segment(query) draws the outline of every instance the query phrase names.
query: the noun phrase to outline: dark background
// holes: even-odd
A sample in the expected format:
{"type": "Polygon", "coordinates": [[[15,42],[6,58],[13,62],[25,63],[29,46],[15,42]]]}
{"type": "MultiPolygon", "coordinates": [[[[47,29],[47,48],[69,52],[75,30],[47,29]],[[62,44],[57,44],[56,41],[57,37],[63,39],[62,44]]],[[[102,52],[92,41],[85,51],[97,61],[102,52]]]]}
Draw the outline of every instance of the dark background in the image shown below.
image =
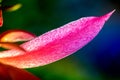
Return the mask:
{"type": "Polygon", "coordinates": [[[22,7],[18,10],[13,12],[8,12],[4,11],[3,14],[4,20],[4,24],[2,28],[0,30],[1,33],[7,30],[12,29],[21,29],[29,31],[37,35],[38,36],[48,31],[61,26],[71,21],[87,16],[98,16],[103,15],[113,10],[114,9],[116,9],[116,11],[107,22],[102,30],[94,40],[92,41],[86,46],[74,54],[66,58],[51,64],[44,66],[30,69],[26,69],[42,79],[40,80],[120,80],[120,4],[119,0],[3,0],[2,5],[2,6],[6,6],[13,5],[17,3],[21,3],[22,7]]]}

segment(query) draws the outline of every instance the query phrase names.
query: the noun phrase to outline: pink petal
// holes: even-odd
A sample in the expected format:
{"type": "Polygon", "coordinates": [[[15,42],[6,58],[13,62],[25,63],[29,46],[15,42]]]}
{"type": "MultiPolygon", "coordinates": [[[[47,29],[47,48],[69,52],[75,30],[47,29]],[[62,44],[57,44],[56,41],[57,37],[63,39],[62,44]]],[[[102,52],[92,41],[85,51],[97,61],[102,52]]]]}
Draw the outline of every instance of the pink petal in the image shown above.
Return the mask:
{"type": "Polygon", "coordinates": [[[25,51],[23,48],[18,45],[14,43],[4,42],[0,42],[0,47],[7,49],[13,49],[18,50],[25,51]]]}
{"type": "Polygon", "coordinates": [[[41,66],[54,62],[63,58],[69,55],[74,53],[78,50],[80,49],[93,39],[99,32],[103,26],[105,22],[106,21],[107,21],[114,11],[111,12],[103,16],[99,17],[85,17],[69,23],[61,27],[48,32],[32,40],[21,45],[27,52],[26,53],[13,50],[7,51],[2,53],[6,54],[4,55],[1,54],[0,56],[4,58],[0,58],[0,62],[11,65],[21,68],[27,68],[41,66]]]}
{"type": "Polygon", "coordinates": [[[7,65],[1,64],[0,62],[0,80],[41,80],[39,79],[30,73],[24,70],[20,69],[7,65]]]}
{"type": "Polygon", "coordinates": [[[0,8],[0,28],[3,24],[3,21],[2,10],[0,8]]]}
{"type": "Polygon", "coordinates": [[[32,39],[36,37],[35,35],[29,32],[22,30],[9,30],[5,32],[3,32],[0,36],[0,41],[3,42],[14,42],[23,41],[27,41],[32,39]]]}

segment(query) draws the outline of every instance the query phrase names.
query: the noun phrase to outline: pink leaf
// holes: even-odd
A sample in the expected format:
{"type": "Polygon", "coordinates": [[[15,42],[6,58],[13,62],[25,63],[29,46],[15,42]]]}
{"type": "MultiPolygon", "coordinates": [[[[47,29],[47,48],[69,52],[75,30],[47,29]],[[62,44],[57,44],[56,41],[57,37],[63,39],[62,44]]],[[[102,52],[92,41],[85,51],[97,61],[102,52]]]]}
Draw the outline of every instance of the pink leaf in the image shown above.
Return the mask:
{"type": "Polygon", "coordinates": [[[69,55],[74,53],[78,50],[80,49],[93,39],[99,32],[103,26],[105,22],[106,21],[107,21],[114,11],[111,12],[103,16],[99,17],[85,17],[69,23],[61,27],[48,32],[36,38],[21,45],[21,47],[25,49],[28,52],[23,52],[12,50],[7,51],[3,52],[4,53],[0,55],[0,62],[14,66],[21,68],[27,68],[41,66],[54,62],[63,58],[69,55]]]}
{"type": "Polygon", "coordinates": [[[23,41],[27,41],[32,39],[36,37],[35,35],[29,32],[22,30],[9,30],[5,32],[3,32],[0,36],[0,41],[3,42],[14,42],[23,41]]]}

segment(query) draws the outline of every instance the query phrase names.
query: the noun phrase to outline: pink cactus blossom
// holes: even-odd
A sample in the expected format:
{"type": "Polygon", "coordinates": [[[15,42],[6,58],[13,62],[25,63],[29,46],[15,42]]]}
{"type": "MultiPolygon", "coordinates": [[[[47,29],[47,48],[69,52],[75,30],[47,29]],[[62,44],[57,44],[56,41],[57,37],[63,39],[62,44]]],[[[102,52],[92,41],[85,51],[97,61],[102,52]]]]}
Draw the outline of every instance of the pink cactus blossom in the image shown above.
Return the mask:
{"type": "MultiPolygon", "coordinates": [[[[19,68],[28,68],[42,66],[54,62],[70,55],[74,53],[80,49],[93,39],[99,32],[102,28],[105,22],[106,21],[107,21],[114,11],[111,12],[103,16],[97,17],[85,17],[69,23],[59,28],[49,31],[42,35],[37,37],[34,35],[28,32],[21,30],[9,30],[5,32],[0,35],[0,47],[2,47],[10,50],[1,51],[0,54],[0,80],[39,80],[39,79],[26,71],[19,68]],[[14,42],[18,42],[19,41],[28,41],[22,44],[20,46],[14,42]],[[30,40],[29,42],[28,40],[30,40]]],[[[2,10],[0,10],[0,26],[2,26],[3,25],[2,10]]]]}
{"type": "Polygon", "coordinates": [[[23,48],[26,52],[15,49],[13,49],[6,51],[1,52],[0,58],[0,62],[9,65],[14,66],[20,68],[28,68],[41,66],[54,62],[63,58],[69,56],[69,55],[74,53],[80,49],[93,39],[99,32],[103,26],[106,20],[107,21],[111,15],[114,11],[111,12],[103,16],[97,17],[91,16],[93,17],[86,17],[79,19],[75,21],[73,21],[61,27],[50,31],[45,33],[42,35],[35,38],[34,39],[24,43],[19,47],[23,48]]]}

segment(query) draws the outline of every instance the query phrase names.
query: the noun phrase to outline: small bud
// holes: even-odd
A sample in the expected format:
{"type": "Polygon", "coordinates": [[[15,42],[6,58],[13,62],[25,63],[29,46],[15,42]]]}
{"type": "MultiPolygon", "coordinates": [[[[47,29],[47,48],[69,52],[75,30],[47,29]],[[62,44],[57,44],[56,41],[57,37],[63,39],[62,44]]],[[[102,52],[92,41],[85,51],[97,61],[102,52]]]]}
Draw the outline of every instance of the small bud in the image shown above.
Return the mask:
{"type": "Polygon", "coordinates": [[[15,11],[22,7],[22,4],[19,3],[11,6],[5,7],[5,10],[10,12],[15,11]]]}

